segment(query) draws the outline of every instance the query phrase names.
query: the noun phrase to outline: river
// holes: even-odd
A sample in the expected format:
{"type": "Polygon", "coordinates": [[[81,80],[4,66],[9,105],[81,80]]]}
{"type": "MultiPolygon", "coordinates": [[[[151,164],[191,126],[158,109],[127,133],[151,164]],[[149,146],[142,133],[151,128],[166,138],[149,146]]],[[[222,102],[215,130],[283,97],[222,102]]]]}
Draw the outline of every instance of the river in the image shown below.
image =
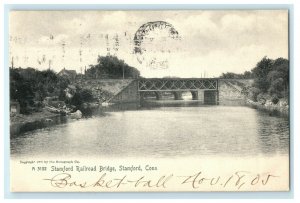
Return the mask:
{"type": "Polygon", "coordinates": [[[75,157],[83,157],[106,158],[138,157],[161,158],[184,157],[224,156],[233,157],[287,155],[289,154],[289,120],[279,117],[275,117],[248,107],[208,106],[195,106],[191,107],[168,107],[142,108],[137,110],[107,111],[97,115],[79,120],[68,120],[64,123],[57,125],[24,133],[16,137],[11,138],[11,157],[17,157],[75,157]]]}

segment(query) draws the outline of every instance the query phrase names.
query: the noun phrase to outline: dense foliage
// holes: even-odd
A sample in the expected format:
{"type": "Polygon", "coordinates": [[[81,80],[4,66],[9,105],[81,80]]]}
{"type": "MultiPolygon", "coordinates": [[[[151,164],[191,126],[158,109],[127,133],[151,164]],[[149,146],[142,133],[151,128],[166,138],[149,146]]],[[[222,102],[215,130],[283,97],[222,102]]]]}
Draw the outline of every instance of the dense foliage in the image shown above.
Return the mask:
{"type": "Polygon", "coordinates": [[[121,60],[114,56],[99,56],[97,60],[98,64],[96,65],[91,65],[89,69],[86,72],[87,77],[90,78],[113,78],[115,79],[119,78],[123,78],[123,74],[124,74],[124,78],[135,78],[139,77],[140,73],[137,69],[128,65],[122,60],[121,60]]]}
{"type": "Polygon", "coordinates": [[[276,104],[280,98],[288,98],[289,90],[289,62],[287,59],[281,58],[274,60],[265,57],[260,61],[256,65],[251,71],[252,72],[247,71],[243,74],[238,74],[227,72],[229,73],[223,73],[219,78],[234,79],[254,79],[253,86],[249,88],[247,93],[251,100],[255,101],[264,100],[270,100],[276,104]]]}
{"type": "Polygon", "coordinates": [[[253,100],[265,99],[269,99],[270,96],[273,103],[277,103],[278,99],[283,98],[288,98],[289,90],[289,62],[287,59],[279,58],[275,60],[267,59],[269,58],[264,57],[261,61],[257,63],[256,67],[252,71],[254,78],[254,82],[253,87],[258,89],[259,93],[258,92],[256,99],[254,96],[253,100]]]}
{"type": "Polygon", "coordinates": [[[232,73],[233,72],[222,73],[222,76],[221,74],[220,78],[229,79],[249,79],[253,78],[253,76],[252,72],[248,71],[246,71],[242,74],[232,73]]]}
{"type": "Polygon", "coordinates": [[[10,97],[12,101],[18,101],[20,104],[20,113],[28,113],[32,107],[36,107],[41,104],[45,97],[52,96],[62,96],[66,87],[67,87],[70,82],[65,78],[59,76],[51,70],[39,71],[35,69],[31,68],[24,69],[20,68],[16,69],[10,69],[10,97]]]}
{"type": "Polygon", "coordinates": [[[71,99],[67,99],[65,100],[67,104],[73,105],[74,106],[79,107],[85,102],[90,102],[94,101],[93,95],[91,90],[86,89],[82,89],[78,87],[75,94],[74,95],[71,99]]]}

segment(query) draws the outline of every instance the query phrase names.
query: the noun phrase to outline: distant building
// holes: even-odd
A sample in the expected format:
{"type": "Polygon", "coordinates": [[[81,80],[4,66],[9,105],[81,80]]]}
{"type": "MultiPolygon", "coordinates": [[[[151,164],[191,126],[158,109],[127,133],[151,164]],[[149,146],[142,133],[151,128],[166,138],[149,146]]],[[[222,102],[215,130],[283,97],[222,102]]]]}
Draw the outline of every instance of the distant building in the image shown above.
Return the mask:
{"type": "Polygon", "coordinates": [[[65,69],[63,69],[57,74],[60,76],[68,78],[71,82],[74,82],[76,78],[77,72],[76,74],[76,70],[68,70],[64,68],[65,69]]]}

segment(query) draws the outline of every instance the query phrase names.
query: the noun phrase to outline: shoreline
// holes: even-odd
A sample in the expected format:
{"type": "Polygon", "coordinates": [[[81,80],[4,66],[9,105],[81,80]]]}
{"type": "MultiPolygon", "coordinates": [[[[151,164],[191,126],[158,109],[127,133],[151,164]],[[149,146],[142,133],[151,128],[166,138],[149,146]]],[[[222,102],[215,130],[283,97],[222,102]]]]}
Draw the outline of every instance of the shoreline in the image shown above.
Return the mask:
{"type": "Polygon", "coordinates": [[[37,129],[39,129],[55,125],[61,123],[66,122],[66,116],[49,112],[45,109],[44,109],[40,112],[35,112],[31,114],[27,115],[19,114],[14,116],[10,116],[10,137],[18,136],[20,134],[37,129]]]}
{"type": "Polygon", "coordinates": [[[246,105],[252,108],[257,109],[261,111],[269,113],[270,116],[278,116],[286,118],[289,118],[289,106],[270,105],[263,105],[258,102],[255,102],[251,100],[247,100],[246,103],[246,105]]]}
{"type": "MultiPolygon", "coordinates": [[[[40,112],[35,112],[31,114],[27,115],[23,115],[21,114],[10,117],[10,137],[15,137],[26,132],[38,129],[40,129],[67,122],[68,116],[59,114],[52,113],[44,109],[40,112]]],[[[281,107],[277,105],[268,106],[262,105],[260,103],[247,100],[245,106],[269,113],[270,116],[278,116],[286,118],[289,118],[289,107],[281,107]]],[[[167,103],[162,106],[161,102],[157,103],[158,102],[150,102],[147,104],[152,104],[152,107],[163,106],[165,107],[172,106],[176,106],[177,102],[179,105],[179,101],[167,103]]],[[[186,105],[194,105],[199,104],[199,101],[195,101],[191,100],[186,103],[186,105]]],[[[200,105],[204,107],[208,105],[200,105]]],[[[216,106],[222,106],[221,104],[216,106]]],[[[182,101],[181,104],[182,106],[182,101]]]]}

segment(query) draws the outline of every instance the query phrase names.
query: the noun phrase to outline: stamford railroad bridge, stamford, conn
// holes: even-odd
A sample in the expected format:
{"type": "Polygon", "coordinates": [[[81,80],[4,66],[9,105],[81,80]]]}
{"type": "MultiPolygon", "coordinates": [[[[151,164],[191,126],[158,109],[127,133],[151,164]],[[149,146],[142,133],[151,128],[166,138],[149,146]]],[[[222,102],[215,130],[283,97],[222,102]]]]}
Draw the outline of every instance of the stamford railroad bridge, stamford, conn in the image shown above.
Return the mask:
{"type": "Polygon", "coordinates": [[[200,103],[209,105],[228,104],[242,104],[245,102],[245,98],[244,89],[250,86],[253,82],[253,80],[245,79],[231,79],[209,78],[141,78],[130,80],[127,85],[114,95],[108,102],[115,103],[140,102],[145,101],[150,94],[153,97],[157,100],[165,100],[164,95],[174,95],[171,99],[176,100],[183,100],[182,95],[183,93],[190,92],[192,100],[197,101],[200,103]]]}

